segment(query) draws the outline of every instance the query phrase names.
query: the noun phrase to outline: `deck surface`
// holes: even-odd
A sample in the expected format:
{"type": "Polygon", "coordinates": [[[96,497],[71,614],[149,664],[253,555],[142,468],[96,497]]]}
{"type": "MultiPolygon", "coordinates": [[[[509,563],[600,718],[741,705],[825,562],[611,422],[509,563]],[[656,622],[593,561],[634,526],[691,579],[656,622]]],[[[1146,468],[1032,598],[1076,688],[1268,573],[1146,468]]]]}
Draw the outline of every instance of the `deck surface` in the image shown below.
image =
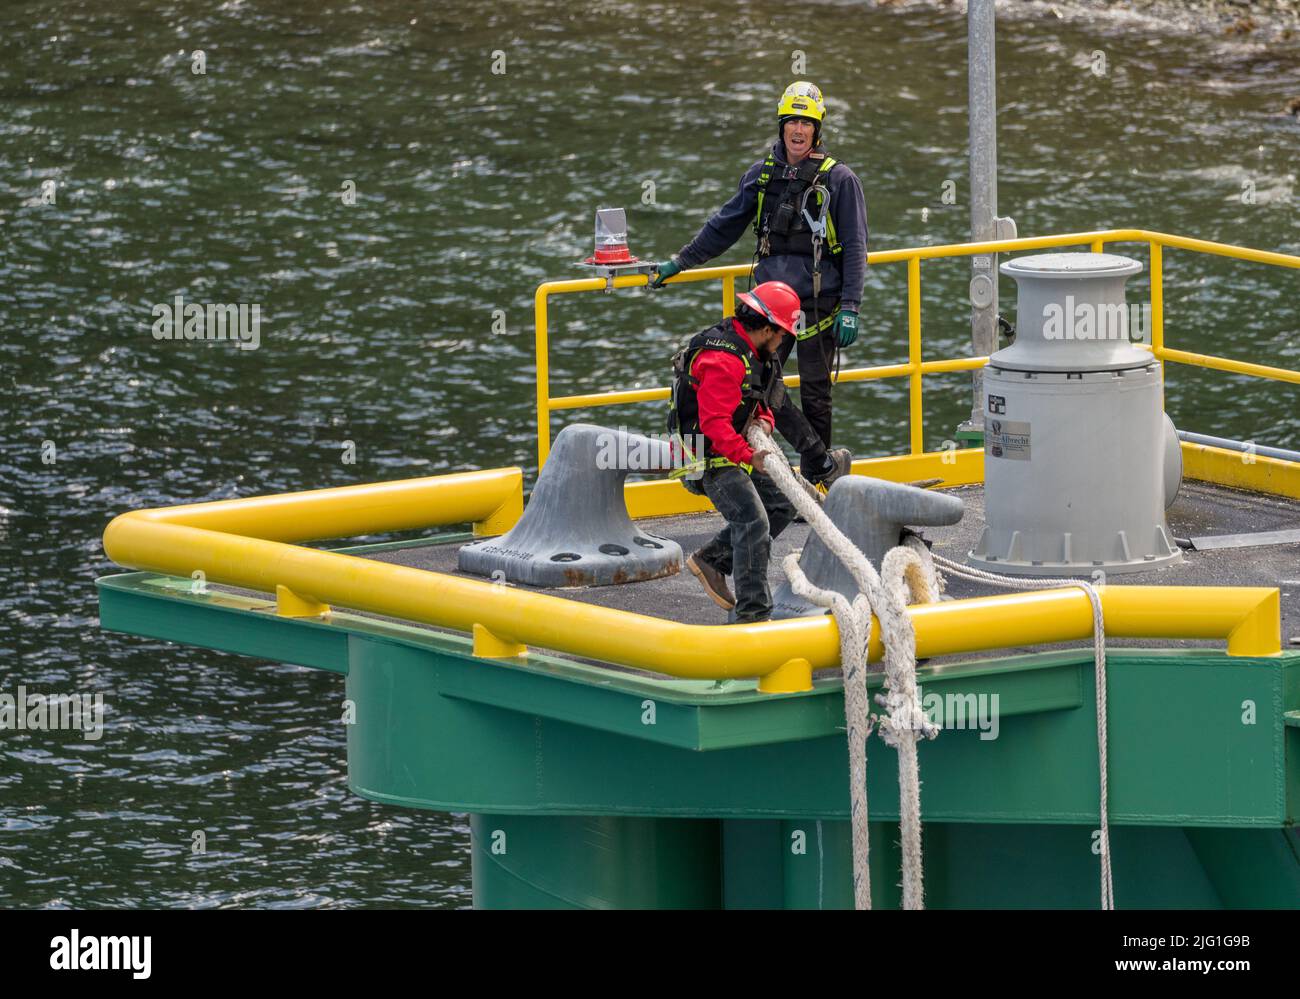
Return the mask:
{"type": "MultiPolygon", "coordinates": [[[[1111,585],[1279,586],[1282,593],[1282,642],[1285,649],[1291,636],[1300,636],[1300,543],[1186,552],[1183,562],[1165,568],[1107,577],[1111,585]]],[[[1180,538],[1300,529],[1300,501],[1239,491],[1196,481],[1187,481],[1166,517],[1172,534],[1180,538]]],[[[694,577],[685,571],[670,577],[611,586],[541,590],[565,598],[689,623],[723,624],[727,614],[709,600],[694,577]]],[[[964,501],[967,510],[960,524],[923,531],[938,553],[960,562],[972,547],[983,524],[983,487],[971,486],[949,490],[964,501]]],[[[639,522],[645,532],[678,540],[687,555],[702,546],[722,525],[721,516],[711,513],[652,519],[639,522]]],[[[367,553],[368,558],[457,575],[457,555],[460,545],[444,543],[367,553]]],[[[801,523],[793,525],[773,543],[770,579],[773,590],[782,582],[780,562],[787,553],[803,547],[809,529],[801,523]]],[[[947,594],[959,598],[997,593],[1000,589],[954,578],[947,580],[947,594]]],[[[1116,646],[1145,647],[1202,645],[1213,647],[1223,643],[1205,642],[1115,641],[1116,646]]]]}

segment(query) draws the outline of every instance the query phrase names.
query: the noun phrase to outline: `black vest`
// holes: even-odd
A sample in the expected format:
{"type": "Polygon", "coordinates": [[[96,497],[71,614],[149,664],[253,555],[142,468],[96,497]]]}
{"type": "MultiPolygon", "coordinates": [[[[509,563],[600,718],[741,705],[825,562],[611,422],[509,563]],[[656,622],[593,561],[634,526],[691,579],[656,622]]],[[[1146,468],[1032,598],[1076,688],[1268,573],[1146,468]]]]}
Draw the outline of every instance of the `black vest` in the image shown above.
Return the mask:
{"type": "MultiPolygon", "coordinates": [[[[830,197],[826,187],[829,171],[822,173],[821,168],[828,157],[806,158],[796,168],[798,176],[788,179],[778,174],[776,161],[769,156],[759,180],[761,202],[753,224],[758,240],[758,256],[783,255],[814,256],[813,233],[804,214],[805,208],[815,220],[820,214],[822,200],[830,197]]],[[[833,255],[839,247],[834,241],[824,249],[828,255],[833,255]]]]}
{"type": "MultiPolygon", "coordinates": [[[[733,428],[743,437],[748,429],[758,404],[762,403],[775,412],[785,400],[785,389],[779,360],[774,356],[765,363],[734,330],[732,319],[726,318],[720,323],[697,334],[673,356],[674,378],[668,420],[668,430],[673,434],[698,440],[704,434],[699,423],[698,394],[699,380],[689,373],[699,353],[706,350],[721,351],[740,358],[746,367],[741,387],[741,401],[731,416],[733,428]]],[[[709,442],[703,457],[714,458],[720,456],[709,442]]]]}

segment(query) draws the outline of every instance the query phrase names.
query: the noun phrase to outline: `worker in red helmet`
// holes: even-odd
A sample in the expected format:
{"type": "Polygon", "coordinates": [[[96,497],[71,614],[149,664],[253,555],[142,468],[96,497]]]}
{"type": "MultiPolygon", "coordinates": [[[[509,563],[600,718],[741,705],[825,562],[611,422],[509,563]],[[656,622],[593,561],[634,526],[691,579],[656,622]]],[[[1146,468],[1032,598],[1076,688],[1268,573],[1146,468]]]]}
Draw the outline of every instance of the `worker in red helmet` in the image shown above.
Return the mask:
{"type": "Polygon", "coordinates": [[[793,521],[797,512],[766,472],[765,461],[773,459],[768,451],[753,451],[745,437],[756,419],[774,428],[774,413],[786,399],[778,349],[784,337],[794,337],[802,312],[798,294],[784,282],[770,281],[738,296],[737,315],[697,334],[674,357],[674,380],[668,425],[686,461],[677,473],[692,491],[707,495],[727,523],[711,541],[687,559],[687,567],[699,580],[712,600],[724,609],[733,610],[736,624],[768,620],[773,607],[768,574],[771,541],[793,521]],[[736,596],[728,588],[726,576],[734,577],[736,596]]]}

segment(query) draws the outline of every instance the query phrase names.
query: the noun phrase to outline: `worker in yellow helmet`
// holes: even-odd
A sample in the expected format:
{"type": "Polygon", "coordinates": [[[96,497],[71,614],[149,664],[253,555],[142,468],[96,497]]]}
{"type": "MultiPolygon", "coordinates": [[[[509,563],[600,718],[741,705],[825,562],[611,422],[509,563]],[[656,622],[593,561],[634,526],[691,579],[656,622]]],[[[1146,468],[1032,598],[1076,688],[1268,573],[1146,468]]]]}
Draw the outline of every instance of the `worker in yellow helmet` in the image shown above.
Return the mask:
{"type": "Polygon", "coordinates": [[[757,240],[755,281],[782,281],[796,289],[806,318],[797,338],[783,341],[780,356],[783,363],[797,344],[801,408],[790,401],[776,415],[776,426],[799,452],[804,476],[824,486],[848,471],[851,455],[843,448],[831,449],[832,432],[831,375],[837,351],[854,343],[858,333],[858,315],[865,276],[868,233],[865,203],[860,181],[850,168],[827,154],[822,144],[822,127],[827,111],[822,91],[809,81],[797,81],[786,88],[777,105],[778,137],[767,156],[751,166],[741,178],[737,193],[708,220],[693,239],[670,260],[658,266],[653,287],[682,270],[697,267],[727,251],[751,225],[757,240]]]}

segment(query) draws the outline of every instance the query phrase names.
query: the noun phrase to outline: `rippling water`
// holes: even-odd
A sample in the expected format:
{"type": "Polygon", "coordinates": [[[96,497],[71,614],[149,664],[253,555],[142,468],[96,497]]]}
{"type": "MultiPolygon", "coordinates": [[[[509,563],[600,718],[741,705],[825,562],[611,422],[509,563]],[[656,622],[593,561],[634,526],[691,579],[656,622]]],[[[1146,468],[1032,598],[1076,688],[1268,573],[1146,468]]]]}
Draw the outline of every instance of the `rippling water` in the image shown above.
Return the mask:
{"type": "MultiPolygon", "coordinates": [[[[105,736],[0,731],[0,904],[24,906],[245,906],[468,905],[468,829],[458,818],[383,808],[348,793],[339,677],[99,632],[93,578],[111,570],[98,539],[111,516],[132,508],[533,461],[532,291],[588,253],[594,207],[627,205],[634,252],[661,259],[681,246],[770,139],[772,108],[797,49],[831,98],[830,145],[864,180],[875,249],[966,238],[964,18],[954,11],[836,4],[639,3],[452,5],[399,2],[51,1],[0,6],[0,379],[5,431],[0,447],[0,691],[103,692],[108,708],[105,736]],[[181,293],[194,302],[258,302],[264,311],[260,350],[152,339],[151,307],[181,293]],[[959,205],[940,203],[947,179],[957,181],[959,205]],[[194,831],[206,831],[207,853],[191,854],[194,831]],[[343,440],[356,442],[356,464],[341,462],[343,440]],[[207,74],[191,72],[193,50],[205,52],[207,74]],[[43,182],[54,181],[55,204],[42,204],[43,182]],[[357,204],[339,197],[350,179],[357,204]]],[[[1000,24],[1001,204],[1026,235],[1131,225],[1300,253],[1296,185],[1300,122],[1279,112],[1300,90],[1300,51],[1213,38],[1139,34],[1011,12],[1000,24]],[[1090,72],[1096,50],[1106,53],[1106,75],[1090,72]]],[[[554,311],[552,376],[557,392],[663,383],[670,342],[712,320],[716,285],[565,300],[554,311]]],[[[1169,344],[1296,367],[1299,273],[1166,253],[1169,344]]],[[[1166,403],[1180,427],[1300,446],[1294,390],[1170,367],[1166,403]]],[[[905,447],[903,382],[847,386],[838,395],[837,435],[864,455],[905,447]]],[[[862,339],[845,360],[877,364],[906,357],[902,268],[870,272],[862,339]]],[[[963,264],[927,264],[924,273],[927,356],[960,353],[968,335],[963,264]]],[[[963,377],[927,378],[927,444],[941,443],[970,405],[963,377]]],[[[573,415],[658,430],[657,407],[573,415]]],[[[726,260],[741,263],[752,249],[745,240],[726,260]]]]}

